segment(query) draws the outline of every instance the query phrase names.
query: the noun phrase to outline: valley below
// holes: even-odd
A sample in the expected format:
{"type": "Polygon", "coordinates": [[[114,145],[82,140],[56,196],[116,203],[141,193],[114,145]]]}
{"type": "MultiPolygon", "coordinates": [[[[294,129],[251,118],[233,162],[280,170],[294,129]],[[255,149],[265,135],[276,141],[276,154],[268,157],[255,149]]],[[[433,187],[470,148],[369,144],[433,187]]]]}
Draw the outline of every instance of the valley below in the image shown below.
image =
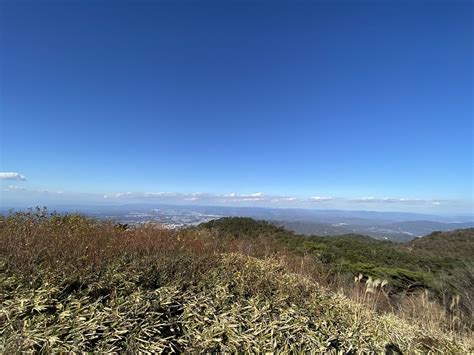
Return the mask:
{"type": "Polygon", "coordinates": [[[224,217],[247,217],[271,221],[299,234],[325,236],[343,235],[353,233],[366,235],[379,240],[388,240],[398,242],[406,242],[416,238],[424,236],[436,231],[447,231],[468,228],[474,228],[474,217],[464,216],[445,217],[421,214],[357,211],[321,210],[257,208],[210,206],[150,205],[123,205],[123,206],[95,208],[88,207],[78,208],[77,211],[97,218],[114,220],[124,224],[136,225],[146,223],[159,223],[167,228],[174,229],[184,228],[224,217]]]}

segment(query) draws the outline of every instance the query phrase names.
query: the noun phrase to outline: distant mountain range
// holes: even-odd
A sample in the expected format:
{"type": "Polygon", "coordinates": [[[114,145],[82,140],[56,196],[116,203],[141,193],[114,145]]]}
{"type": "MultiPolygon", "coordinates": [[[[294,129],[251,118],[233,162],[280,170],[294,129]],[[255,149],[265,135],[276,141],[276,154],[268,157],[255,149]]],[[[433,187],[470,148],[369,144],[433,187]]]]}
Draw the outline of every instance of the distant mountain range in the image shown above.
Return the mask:
{"type": "Polygon", "coordinates": [[[308,235],[317,235],[321,236],[342,235],[355,233],[367,235],[376,239],[389,240],[400,242],[405,242],[423,236],[427,235],[435,231],[447,231],[459,229],[474,228],[474,222],[452,222],[448,223],[444,222],[424,221],[409,221],[389,223],[384,223],[380,224],[375,220],[373,226],[369,224],[365,225],[345,223],[343,222],[336,224],[316,223],[295,221],[297,222],[275,221],[277,224],[297,233],[308,235]]]}
{"type": "MultiPolygon", "coordinates": [[[[293,209],[246,207],[167,205],[155,204],[129,204],[114,206],[50,206],[50,210],[56,210],[60,212],[78,212],[101,218],[110,218],[126,223],[142,223],[148,221],[154,221],[166,225],[170,228],[177,228],[189,225],[194,225],[214,219],[227,216],[232,217],[250,217],[256,219],[267,220],[300,234],[325,236],[355,233],[367,235],[377,239],[388,240],[403,242],[438,231],[447,231],[474,227],[474,216],[442,216],[412,213],[364,211],[293,209]]],[[[7,213],[7,209],[3,209],[2,213],[7,213]]]]}

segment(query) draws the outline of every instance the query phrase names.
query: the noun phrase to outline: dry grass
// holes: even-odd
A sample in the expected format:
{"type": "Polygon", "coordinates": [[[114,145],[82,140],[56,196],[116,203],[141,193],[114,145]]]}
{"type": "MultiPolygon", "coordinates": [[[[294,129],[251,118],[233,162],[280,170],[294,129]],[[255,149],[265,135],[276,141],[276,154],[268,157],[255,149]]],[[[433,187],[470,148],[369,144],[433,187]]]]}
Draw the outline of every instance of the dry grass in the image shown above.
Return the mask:
{"type": "MultiPolygon", "coordinates": [[[[17,214],[0,220],[0,352],[33,351],[45,352],[68,351],[225,351],[324,351],[335,352],[400,350],[404,352],[427,351],[460,353],[468,351],[468,345],[453,332],[443,331],[436,322],[427,329],[390,313],[378,314],[376,305],[384,298],[379,284],[374,292],[364,292],[363,298],[350,300],[341,293],[329,291],[326,286],[331,285],[330,277],[321,265],[309,257],[298,257],[264,240],[225,240],[210,232],[193,230],[171,231],[150,225],[126,231],[109,222],[100,222],[79,216],[48,215],[43,209],[30,213],[17,214]]],[[[413,317],[405,306],[403,315],[409,320],[413,317]]],[[[364,286],[352,287],[360,292],[364,286]]]]}

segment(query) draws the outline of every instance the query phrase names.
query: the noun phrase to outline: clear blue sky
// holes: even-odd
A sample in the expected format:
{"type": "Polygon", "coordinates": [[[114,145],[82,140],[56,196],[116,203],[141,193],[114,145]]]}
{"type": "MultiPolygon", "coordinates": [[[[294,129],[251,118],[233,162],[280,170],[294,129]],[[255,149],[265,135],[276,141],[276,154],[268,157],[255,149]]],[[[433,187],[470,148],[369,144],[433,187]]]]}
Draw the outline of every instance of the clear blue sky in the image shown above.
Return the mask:
{"type": "Polygon", "coordinates": [[[301,199],[313,197],[344,200],[371,198],[378,201],[402,201],[399,208],[417,210],[403,204],[404,199],[435,201],[436,209],[447,200],[453,210],[472,211],[473,187],[473,5],[471,1],[186,1],[47,1],[1,0],[1,171],[22,174],[26,181],[2,178],[4,200],[25,198],[26,191],[50,190],[81,194],[113,194],[125,192],[197,193],[278,196],[301,199]]]}

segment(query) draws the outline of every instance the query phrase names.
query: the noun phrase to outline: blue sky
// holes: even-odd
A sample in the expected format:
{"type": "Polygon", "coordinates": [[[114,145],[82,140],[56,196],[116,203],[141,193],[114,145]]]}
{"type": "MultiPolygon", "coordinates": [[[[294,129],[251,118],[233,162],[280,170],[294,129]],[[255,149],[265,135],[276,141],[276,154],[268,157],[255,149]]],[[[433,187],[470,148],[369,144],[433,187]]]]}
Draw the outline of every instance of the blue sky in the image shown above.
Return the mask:
{"type": "Polygon", "coordinates": [[[107,1],[1,1],[1,171],[20,175],[2,174],[2,205],[47,203],[59,198],[70,201],[134,200],[261,205],[445,212],[473,212],[473,2],[467,1],[107,1]]]}

